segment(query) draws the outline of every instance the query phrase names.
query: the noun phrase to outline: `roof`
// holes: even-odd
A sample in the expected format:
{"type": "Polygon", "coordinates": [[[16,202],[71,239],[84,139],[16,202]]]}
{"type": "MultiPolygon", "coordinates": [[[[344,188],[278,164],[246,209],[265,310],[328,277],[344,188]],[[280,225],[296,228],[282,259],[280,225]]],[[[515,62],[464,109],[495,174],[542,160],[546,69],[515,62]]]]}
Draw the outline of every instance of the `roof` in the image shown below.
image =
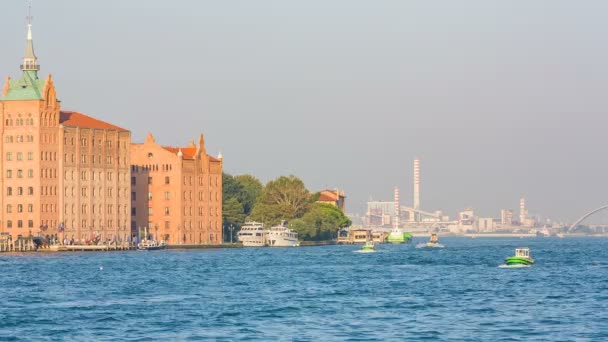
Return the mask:
{"type": "Polygon", "coordinates": [[[340,197],[344,197],[344,193],[340,191],[340,192],[336,190],[324,190],[320,192],[320,195],[318,201],[323,202],[334,202],[339,201],[340,197]]]}
{"type": "Polygon", "coordinates": [[[8,83],[8,90],[5,96],[0,98],[0,100],[6,101],[19,100],[41,100],[43,99],[42,95],[46,81],[38,78],[38,75],[36,71],[23,71],[22,78],[17,80],[10,79],[8,83]]]}
{"type": "Polygon", "coordinates": [[[76,112],[62,111],[60,114],[60,124],[69,127],[74,127],[96,129],[101,129],[123,131],[128,131],[128,130],[94,118],[81,113],[76,112]]]}
{"type": "Polygon", "coordinates": [[[195,159],[196,153],[197,148],[185,147],[180,147],[162,146],[164,149],[174,154],[178,154],[179,150],[180,152],[180,149],[183,155],[183,159],[195,159]]]}

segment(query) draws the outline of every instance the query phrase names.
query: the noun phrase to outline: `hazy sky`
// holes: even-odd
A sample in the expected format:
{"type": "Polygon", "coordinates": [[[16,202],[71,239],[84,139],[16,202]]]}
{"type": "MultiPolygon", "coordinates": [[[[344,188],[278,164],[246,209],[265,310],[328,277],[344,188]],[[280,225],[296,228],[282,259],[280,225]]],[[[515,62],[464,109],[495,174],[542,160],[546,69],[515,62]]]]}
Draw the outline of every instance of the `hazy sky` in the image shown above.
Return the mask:
{"type": "MultiPolygon", "coordinates": [[[[266,181],[279,175],[296,174],[313,190],[338,187],[347,190],[349,211],[363,213],[368,197],[391,200],[394,185],[401,186],[403,204],[411,204],[412,161],[417,155],[422,161],[422,208],[429,210],[442,209],[451,215],[469,205],[481,215],[499,217],[499,208],[517,208],[520,195],[526,197],[530,212],[568,221],[595,207],[608,203],[606,180],[608,173],[608,47],[608,1],[498,1],[314,0],[298,1],[102,0],[34,1],[34,39],[43,77],[52,72],[63,109],[81,111],[132,130],[134,141],[141,142],[150,131],[160,144],[185,144],[204,132],[209,154],[224,153],[225,171],[235,174],[251,173],[266,181]]],[[[19,76],[19,64],[25,48],[25,6],[22,0],[0,1],[0,29],[2,33],[0,75],[19,76]]]]}

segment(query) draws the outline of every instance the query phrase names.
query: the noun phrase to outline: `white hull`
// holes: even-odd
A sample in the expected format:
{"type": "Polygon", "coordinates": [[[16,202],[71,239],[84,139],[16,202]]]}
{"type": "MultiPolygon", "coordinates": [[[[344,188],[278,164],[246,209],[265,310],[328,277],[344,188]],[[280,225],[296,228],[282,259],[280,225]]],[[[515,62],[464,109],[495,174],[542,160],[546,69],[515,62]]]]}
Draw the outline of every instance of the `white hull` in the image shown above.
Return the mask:
{"type": "Polygon", "coordinates": [[[266,246],[265,240],[262,238],[258,239],[242,239],[241,241],[244,247],[262,247],[266,246]]]}
{"type": "Polygon", "coordinates": [[[294,247],[299,245],[299,243],[297,239],[291,239],[280,237],[276,237],[268,236],[267,241],[267,245],[271,247],[294,247]]]}

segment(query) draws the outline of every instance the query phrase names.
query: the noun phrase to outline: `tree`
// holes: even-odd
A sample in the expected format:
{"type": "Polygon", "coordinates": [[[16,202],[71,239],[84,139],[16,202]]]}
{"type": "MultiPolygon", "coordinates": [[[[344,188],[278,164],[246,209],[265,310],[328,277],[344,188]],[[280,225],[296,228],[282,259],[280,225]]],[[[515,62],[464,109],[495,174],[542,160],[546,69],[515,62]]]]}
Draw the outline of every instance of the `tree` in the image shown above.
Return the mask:
{"type": "Polygon", "coordinates": [[[240,227],[244,221],[246,216],[245,216],[242,204],[235,198],[229,198],[223,205],[223,225],[227,226],[231,225],[240,227]]]}
{"type": "Polygon", "coordinates": [[[342,213],[340,209],[333,205],[324,203],[315,203],[305,215],[300,219],[292,221],[290,225],[292,229],[298,232],[299,239],[304,240],[312,240],[316,241],[323,240],[330,240],[335,238],[339,229],[350,226],[352,224],[351,220],[342,213]]]}
{"type": "Polygon", "coordinates": [[[258,179],[251,175],[241,175],[235,177],[236,182],[240,185],[240,193],[238,197],[239,201],[242,205],[246,216],[250,215],[255,205],[262,193],[264,189],[262,183],[258,179]]]}
{"type": "Polygon", "coordinates": [[[252,212],[252,218],[257,221],[263,222],[267,225],[273,225],[278,223],[282,220],[290,220],[302,217],[308,210],[312,203],[310,193],[306,188],[302,180],[294,176],[287,177],[283,176],[275,180],[268,182],[261,195],[252,212]]]}

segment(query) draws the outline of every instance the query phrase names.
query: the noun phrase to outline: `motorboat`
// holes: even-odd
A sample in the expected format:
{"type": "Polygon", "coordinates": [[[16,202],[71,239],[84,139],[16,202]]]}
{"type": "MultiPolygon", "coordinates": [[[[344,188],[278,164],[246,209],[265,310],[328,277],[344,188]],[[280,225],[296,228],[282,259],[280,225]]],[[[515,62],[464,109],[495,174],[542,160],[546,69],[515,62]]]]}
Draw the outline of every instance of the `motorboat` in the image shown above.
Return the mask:
{"type": "Polygon", "coordinates": [[[424,243],[420,243],[415,246],[418,248],[442,248],[446,247],[443,244],[439,243],[438,235],[434,233],[432,233],[430,238],[428,242],[424,243]]]}
{"type": "Polygon", "coordinates": [[[361,252],[375,252],[376,250],[375,245],[373,241],[367,241],[362,247],[360,251],[361,252]]]}
{"type": "Polygon", "coordinates": [[[503,267],[517,268],[522,267],[530,267],[535,261],[530,255],[530,248],[515,248],[515,256],[512,256],[505,259],[505,264],[500,266],[503,267]]]}
{"type": "Polygon", "coordinates": [[[147,240],[143,240],[138,244],[137,249],[141,251],[145,251],[158,250],[166,249],[167,245],[166,245],[165,241],[162,240],[159,242],[155,240],[149,240],[145,239],[147,240]]]}
{"type": "Polygon", "coordinates": [[[267,232],[264,228],[264,224],[257,222],[246,222],[241,228],[237,235],[238,240],[242,243],[244,247],[261,247],[266,246],[266,236],[267,232]]]}

